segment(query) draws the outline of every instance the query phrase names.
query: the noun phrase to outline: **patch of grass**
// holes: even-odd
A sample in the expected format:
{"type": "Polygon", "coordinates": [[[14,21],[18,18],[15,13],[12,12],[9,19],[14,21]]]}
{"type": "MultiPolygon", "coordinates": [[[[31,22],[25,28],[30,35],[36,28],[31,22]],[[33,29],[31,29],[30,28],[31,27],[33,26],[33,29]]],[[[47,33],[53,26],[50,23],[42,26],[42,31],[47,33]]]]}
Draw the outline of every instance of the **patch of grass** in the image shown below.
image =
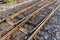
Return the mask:
{"type": "Polygon", "coordinates": [[[11,3],[16,2],[16,0],[6,0],[7,3],[11,3]]]}

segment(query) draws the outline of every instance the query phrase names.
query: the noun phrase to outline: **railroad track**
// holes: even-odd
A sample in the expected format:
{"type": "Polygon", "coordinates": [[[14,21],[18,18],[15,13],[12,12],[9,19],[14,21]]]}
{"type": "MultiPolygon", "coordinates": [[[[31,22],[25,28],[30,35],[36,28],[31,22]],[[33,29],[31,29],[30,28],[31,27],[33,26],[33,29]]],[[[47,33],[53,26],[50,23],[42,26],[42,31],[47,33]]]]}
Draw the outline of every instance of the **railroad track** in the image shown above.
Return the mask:
{"type": "MultiPolygon", "coordinates": [[[[53,4],[56,0],[54,0],[53,1],[52,0],[42,7],[43,7],[32,13],[31,15],[29,15],[27,19],[23,21],[22,23],[15,27],[14,29],[12,29],[10,32],[7,33],[6,35],[1,38],[2,40],[5,40],[6,39],[6,40],[9,40],[10,39],[10,40],[15,40],[15,39],[13,39],[15,35],[16,37],[17,33],[20,33],[18,34],[19,37],[18,37],[18,40],[26,40],[31,35],[32,32],[37,29],[36,28],[40,25],[40,23],[52,10],[55,9],[55,7],[52,9],[50,6],[53,4]],[[37,14],[37,13],[39,13],[37,14]],[[39,21],[37,22],[37,21],[39,21]],[[30,26],[28,27],[28,26],[30,26]],[[32,29],[34,29],[32,30],[32,29]],[[23,35],[21,36],[21,35],[23,35]],[[51,8],[51,9],[50,9],[51,8]],[[49,10],[49,11],[48,10],[49,10]],[[47,11],[48,11],[48,12],[47,11]],[[39,19],[38,18],[39,18],[39,19]],[[20,36],[19,35],[20,35],[20,36]]],[[[16,40],[17,40],[17,39],[16,40]]]]}
{"type": "Polygon", "coordinates": [[[14,12],[18,12],[18,10],[20,11],[21,10],[24,9],[25,7],[28,7],[29,5],[33,5],[31,4],[33,2],[33,0],[27,1],[26,2],[18,3],[16,4],[14,3],[14,4],[9,4],[8,6],[7,4],[0,4],[0,13],[6,14],[5,13],[9,13],[5,11],[11,11],[9,12],[10,13],[10,12],[13,12],[14,13],[14,12]],[[4,10],[5,8],[6,10],[4,10]],[[30,3],[31,2],[31,3],[30,3]],[[30,3],[30,4],[29,3],[30,3]],[[29,4],[29,5],[28,4],[29,4]],[[24,7],[24,8],[23,7],[24,7]]]}
{"type": "MultiPolygon", "coordinates": [[[[24,13],[22,13],[20,14],[21,11],[20,12],[18,12],[20,15],[14,16],[14,18],[11,18],[11,19],[9,18],[4,21],[0,23],[0,28],[2,29],[0,30],[0,35],[5,33],[10,30],[14,27],[14,25],[16,25],[22,21],[26,18],[26,16],[28,16],[30,13],[34,12],[34,11],[37,10],[37,7],[35,8],[35,10],[34,10],[34,8],[30,10],[30,11],[25,13],[24,10],[22,10],[24,13]],[[13,20],[13,22],[11,22],[13,20]],[[17,22],[15,22],[17,20],[17,22]],[[15,24],[13,22],[15,22],[15,24]],[[23,15],[26,15],[26,16],[23,15]],[[29,12],[31,12],[29,13],[29,12]],[[27,15],[27,14],[29,14],[27,15]],[[23,16],[21,17],[21,16],[23,16]],[[32,11],[31,10],[32,10],[32,11]],[[25,17],[25,18],[24,17],[25,17]],[[21,19],[20,19],[21,18],[21,19]],[[11,21],[10,20],[11,20],[11,21]]],[[[37,4],[41,3],[39,2],[27,8],[28,9],[32,8],[32,7],[36,6],[37,4]]],[[[16,15],[16,14],[15,14],[16,15]]]]}
{"type": "MultiPolygon", "coordinates": [[[[33,9],[31,9],[32,11],[29,11],[27,13],[23,13],[14,17],[13,19],[10,19],[11,21],[9,21],[9,19],[5,21],[4,21],[1,23],[1,27],[0,28],[1,28],[1,31],[0,31],[0,36],[2,36],[5,35],[7,32],[14,28],[17,24],[20,24],[21,21],[22,21],[30,16],[27,15],[34,14],[34,13],[38,13],[39,12],[39,10],[43,9],[45,7],[47,6],[45,5],[48,1],[46,0],[47,2],[41,3],[41,5],[39,4],[39,5],[37,5],[37,7],[36,6],[33,9]],[[32,11],[35,9],[36,10],[33,14],[32,11]],[[15,22],[15,24],[13,23],[11,23],[17,20],[17,22],[15,22]],[[37,10],[37,8],[40,8],[37,10]],[[41,8],[42,5],[43,7],[41,8]],[[43,6],[44,4],[45,6],[43,6]],[[16,19],[14,20],[14,19],[16,19]],[[11,21],[13,21],[11,22],[11,21]],[[27,17],[26,16],[27,16],[27,17]],[[20,17],[20,18],[19,18],[20,17]],[[22,18],[21,17],[22,17],[22,18]],[[21,18],[21,19],[20,19],[21,18]],[[6,25],[7,24],[7,25],[6,25]]],[[[53,3],[54,1],[51,4],[53,3]]],[[[49,1],[50,2],[50,1],[49,1]]],[[[50,4],[49,4],[50,5],[50,4]]]]}
{"type": "Polygon", "coordinates": [[[12,17],[11,16],[19,11],[22,11],[18,13],[25,12],[21,10],[25,9],[27,12],[27,9],[30,9],[26,7],[32,6],[30,8],[34,7],[33,6],[34,4],[34,6],[38,4],[39,4],[40,1],[44,1],[42,0],[34,0],[36,1],[33,0],[33,1],[23,4],[19,6],[14,7],[13,9],[9,9],[4,12],[0,13],[0,22],[1,22],[7,19],[8,18],[12,17]],[[36,3],[36,4],[35,5],[35,3],[36,3]],[[6,13],[6,11],[7,11],[7,12],[6,13]]]}
{"type": "MultiPolygon", "coordinates": [[[[58,10],[60,8],[60,4],[48,16],[46,16],[46,18],[43,20],[44,22],[42,22],[42,24],[37,28],[36,31],[29,37],[28,40],[59,40],[59,39],[57,39],[58,38],[58,36],[56,36],[56,34],[58,29],[57,28],[59,28],[59,25],[60,23],[58,21],[60,18],[58,18],[58,15],[60,16],[60,14],[59,14],[60,10],[58,10]],[[58,18],[58,19],[57,19],[58,18]]],[[[58,35],[58,34],[57,35],[58,35]]]]}

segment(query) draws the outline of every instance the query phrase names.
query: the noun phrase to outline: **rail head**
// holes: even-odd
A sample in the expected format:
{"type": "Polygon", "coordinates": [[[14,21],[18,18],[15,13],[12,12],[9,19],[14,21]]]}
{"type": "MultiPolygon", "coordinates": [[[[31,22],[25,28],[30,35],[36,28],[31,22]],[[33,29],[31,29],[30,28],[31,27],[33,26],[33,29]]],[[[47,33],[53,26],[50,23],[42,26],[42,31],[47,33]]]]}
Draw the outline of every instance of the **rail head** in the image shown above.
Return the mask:
{"type": "Polygon", "coordinates": [[[53,16],[55,12],[60,6],[60,3],[51,13],[47,16],[46,17],[43,21],[44,21],[37,29],[28,39],[28,40],[32,40],[32,39],[38,32],[39,30],[40,32],[43,27],[45,23],[46,24],[48,20],[49,20],[51,16],[53,16]]]}
{"type": "Polygon", "coordinates": [[[22,10],[17,13],[19,14],[15,13],[15,14],[10,17],[13,18],[21,14],[22,13],[23,13],[30,10],[31,9],[35,6],[44,1],[45,0],[42,0],[37,3],[33,4],[33,5],[22,10]]]}

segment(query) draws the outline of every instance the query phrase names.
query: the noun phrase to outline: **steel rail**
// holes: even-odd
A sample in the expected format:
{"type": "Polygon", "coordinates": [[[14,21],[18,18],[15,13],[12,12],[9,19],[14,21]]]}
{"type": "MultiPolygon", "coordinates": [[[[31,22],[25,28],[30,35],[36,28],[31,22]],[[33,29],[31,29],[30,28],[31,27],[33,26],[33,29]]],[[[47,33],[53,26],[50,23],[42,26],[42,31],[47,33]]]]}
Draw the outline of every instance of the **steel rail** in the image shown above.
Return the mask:
{"type": "Polygon", "coordinates": [[[42,0],[38,2],[22,10],[17,13],[19,14],[16,13],[8,17],[3,19],[4,20],[0,20],[0,22],[1,22],[7,19],[13,18],[19,15],[20,14],[30,10],[31,9],[35,6],[44,1],[45,0],[42,0]]]}
{"type": "Polygon", "coordinates": [[[42,28],[43,30],[43,25],[46,24],[46,23],[50,18],[53,14],[54,16],[54,13],[58,8],[60,5],[60,3],[51,13],[47,16],[46,17],[43,21],[43,22],[36,30],[28,39],[28,40],[32,40],[34,36],[39,32],[37,31],[41,31],[42,28]]]}

